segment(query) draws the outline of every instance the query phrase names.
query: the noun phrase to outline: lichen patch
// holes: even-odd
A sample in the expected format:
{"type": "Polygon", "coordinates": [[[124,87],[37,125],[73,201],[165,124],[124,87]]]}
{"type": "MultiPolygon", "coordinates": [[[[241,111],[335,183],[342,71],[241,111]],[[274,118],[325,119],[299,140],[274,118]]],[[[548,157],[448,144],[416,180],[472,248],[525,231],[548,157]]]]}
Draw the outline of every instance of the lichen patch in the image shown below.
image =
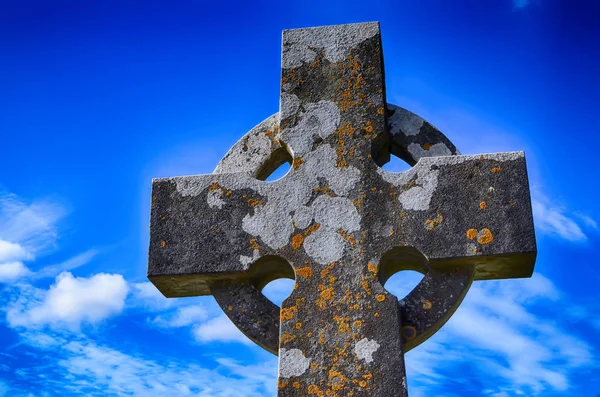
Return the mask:
{"type": "Polygon", "coordinates": [[[281,378],[289,378],[293,376],[300,376],[306,372],[310,365],[310,359],[306,357],[302,351],[295,348],[291,349],[279,348],[279,374],[281,378]]]}
{"type": "Polygon", "coordinates": [[[377,351],[380,346],[375,340],[370,340],[366,338],[363,338],[355,344],[353,351],[356,356],[360,361],[364,359],[367,364],[373,361],[373,354],[377,351]]]}

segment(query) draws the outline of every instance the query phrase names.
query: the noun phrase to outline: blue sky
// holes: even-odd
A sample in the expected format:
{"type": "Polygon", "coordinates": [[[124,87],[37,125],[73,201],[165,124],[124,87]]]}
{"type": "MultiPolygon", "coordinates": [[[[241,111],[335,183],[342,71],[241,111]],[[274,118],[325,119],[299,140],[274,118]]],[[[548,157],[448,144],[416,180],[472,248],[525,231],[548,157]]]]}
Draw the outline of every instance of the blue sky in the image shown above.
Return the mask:
{"type": "MultiPolygon", "coordinates": [[[[277,359],[249,342],[223,316],[211,297],[167,300],[145,279],[151,178],[211,172],[230,146],[252,127],[278,110],[281,29],[378,20],[382,26],[388,102],[407,108],[440,128],[464,154],[525,150],[528,161],[539,253],[534,278],[476,283],[455,315],[440,332],[406,356],[411,396],[595,396],[600,393],[600,306],[595,256],[600,240],[596,151],[600,146],[598,108],[600,101],[598,2],[545,0],[312,2],[90,1],[0,1],[0,361],[0,396],[275,396],[277,359]]],[[[411,272],[394,276],[385,287],[402,297],[419,279],[411,272]]],[[[291,288],[289,281],[269,284],[269,297],[279,302],[291,288]]],[[[386,169],[406,169],[394,161],[386,169]]]]}

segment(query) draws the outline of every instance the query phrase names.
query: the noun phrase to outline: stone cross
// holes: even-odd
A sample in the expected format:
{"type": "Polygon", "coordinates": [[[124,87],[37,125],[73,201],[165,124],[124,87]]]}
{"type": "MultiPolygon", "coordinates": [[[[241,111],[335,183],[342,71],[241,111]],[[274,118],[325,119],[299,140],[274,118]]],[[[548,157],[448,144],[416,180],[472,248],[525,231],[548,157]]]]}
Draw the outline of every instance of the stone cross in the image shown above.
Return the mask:
{"type": "Polygon", "coordinates": [[[536,250],[525,158],[522,152],[462,156],[441,132],[413,113],[386,103],[381,40],[378,22],[283,31],[280,111],[247,133],[225,156],[213,174],[157,179],[153,180],[148,277],[167,298],[211,294],[235,325],[256,343],[279,356],[278,396],[407,396],[404,353],[433,335],[457,309],[473,281],[532,276],[536,250]],[[391,274],[408,268],[425,274],[419,285],[400,301],[382,287],[391,274]],[[279,308],[262,295],[261,290],[268,282],[281,277],[296,279],[293,291],[279,308]],[[392,153],[414,166],[407,172],[395,173],[380,169],[392,153]],[[269,173],[288,160],[291,169],[281,180],[266,182],[269,173]]]}

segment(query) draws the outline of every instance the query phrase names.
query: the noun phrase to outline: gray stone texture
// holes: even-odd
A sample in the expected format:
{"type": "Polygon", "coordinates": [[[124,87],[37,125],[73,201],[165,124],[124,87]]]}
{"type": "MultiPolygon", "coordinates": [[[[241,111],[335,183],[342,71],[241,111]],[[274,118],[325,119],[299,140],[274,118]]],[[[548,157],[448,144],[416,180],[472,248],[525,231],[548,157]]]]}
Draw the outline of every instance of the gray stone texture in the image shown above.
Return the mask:
{"type": "Polygon", "coordinates": [[[377,22],[283,31],[283,44],[280,112],[259,124],[230,149],[213,174],[157,179],[153,180],[148,277],[167,298],[211,294],[238,328],[256,343],[279,356],[279,396],[407,396],[403,354],[428,338],[450,318],[475,280],[529,277],[533,272],[536,250],[525,158],[522,152],[461,156],[453,145],[439,130],[407,110],[386,103],[380,34],[377,22]],[[419,285],[400,301],[382,287],[393,273],[407,268],[425,274],[419,285]],[[268,282],[281,277],[296,278],[295,288],[279,309],[259,292],[268,282]],[[390,152],[414,166],[404,173],[392,173],[379,168],[389,160],[390,152]],[[286,176],[272,183],[263,180],[286,160],[292,167],[286,176]]]}

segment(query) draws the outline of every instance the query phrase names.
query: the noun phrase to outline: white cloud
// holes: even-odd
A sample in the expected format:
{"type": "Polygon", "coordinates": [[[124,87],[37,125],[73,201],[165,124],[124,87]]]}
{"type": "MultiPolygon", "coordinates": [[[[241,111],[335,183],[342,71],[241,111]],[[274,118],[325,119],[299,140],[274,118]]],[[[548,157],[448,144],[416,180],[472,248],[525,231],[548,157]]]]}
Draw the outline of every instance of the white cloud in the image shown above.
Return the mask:
{"type": "Polygon", "coordinates": [[[13,261],[15,262],[0,263],[0,283],[10,283],[30,274],[29,270],[22,262],[18,261],[13,261]]]}
{"type": "Polygon", "coordinates": [[[6,241],[0,239],[0,262],[15,260],[19,260],[32,259],[33,255],[26,250],[19,244],[6,241]]]}
{"type": "Polygon", "coordinates": [[[182,299],[175,299],[167,301],[151,282],[133,283],[133,296],[130,303],[132,308],[142,308],[152,312],[159,312],[158,315],[145,319],[148,325],[164,330],[172,328],[180,328],[189,327],[193,338],[198,342],[205,344],[216,342],[237,343],[248,345],[253,344],[223,313],[212,297],[197,297],[182,299]]]}
{"type": "Polygon", "coordinates": [[[121,275],[107,274],[97,274],[88,278],[73,277],[71,273],[66,272],[60,274],[47,292],[37,292],[37,297],[22,297],[8,310],[7,318],[11,326],[34,327],[44,325],[59,327],[77,328],[83,323],[96,324],[109,317],[122,311],[128,290],[128,286],[121,275]]]}
{"type": "Polygon", "coordinates": [[[239,342],[245,344],[253,344],[242,332],[238,330],[228,318],[223,314],[193,328],[193,334],[197,341],[204,343],[211,342],[239,342]]]}
{"type": "Polygon", "coordinates": [[[551,202],[549,198],[542,193],[536,187],[532,191],[532,205],[534,217],[534,223],[538,230],[543,233],[552,236],[557,236],[569,241],[584,241],[588,238],[584,232],[583,227],[576,222],[575,218],[579,218],[589,228],[597,228],[596,222],[592,219],[584,215],[578,214],[571,214],[562,206],[551,202]]]}
{"type": "Polygon", "coordinates": [[[139,283],[131,283],[132,288],[131,305],[134,306],[143,307],[150,310],[157,311],[163,310],[174,306],[178,300],[176,299],[168,299],[150,282],[143,282],[139,283]]]}

